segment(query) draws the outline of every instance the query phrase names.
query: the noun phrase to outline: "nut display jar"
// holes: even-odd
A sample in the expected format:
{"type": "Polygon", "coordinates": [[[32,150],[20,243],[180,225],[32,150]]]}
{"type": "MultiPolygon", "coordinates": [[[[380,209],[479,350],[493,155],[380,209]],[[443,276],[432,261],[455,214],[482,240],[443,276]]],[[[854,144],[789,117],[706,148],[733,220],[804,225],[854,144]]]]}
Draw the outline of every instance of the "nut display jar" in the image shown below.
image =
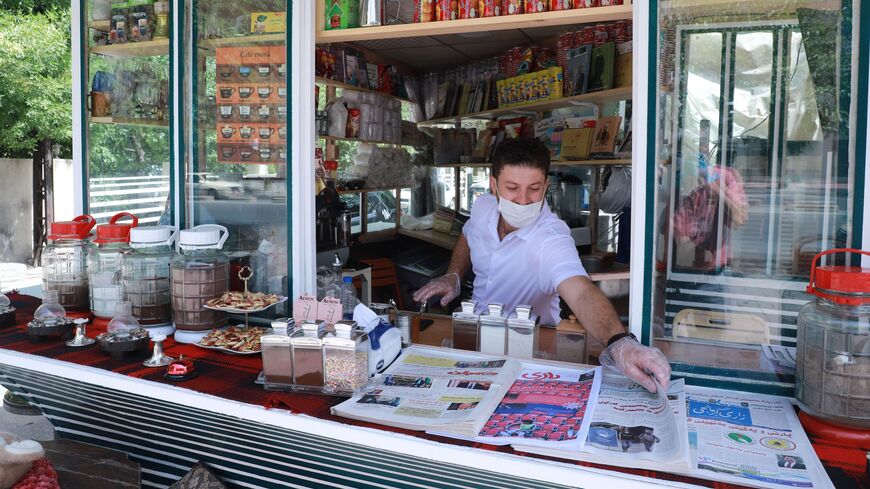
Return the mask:
{"type": "Polygon", "coordinates": [[[322,339],[326,333],[325,322],[303,321],[300,326],[292,334],[290,339],[292,352],[293,366],[294,390],[310,390],[320,392],[324,385],[323,351],[322,339]]]}
{"type": "Polygon", "coordinates": [[[47,237],[48,242],[42,255],[43,291],[56,291],[59,295],[59,302],[63,307],[73,311],[86,311],[90,309],[87,267],[87,251],[88,243],[87,239],[92,228],[96,225],[96,221],[89,215],[81,215],[70,221],[55,222],[51,224],[49,233],[47,237]]]}
{"type": "Polygon", "coordinates": [[[366,385],[369,375],[369,352],[370,348],[368,335],[365,331],[358,329],[356,321],[339,321],[334,326],[334,331],[330,332],[323,337],[324,385],[324,392],[338,394],[351,395],[366,385]]]}
{"type": "Polygon", "coordinates": [[[814,300],[803,307],[798,316],[795,395],[802,409],[811,415],[833,423],[864,429],[870,428],[870,269],[852,266],[816,266],[822,256],[837,253],[858,253],[870,256],[870,252],[850,249],[834,249],[817,254],[813,262],[807,292],[815,296],[814,300]]]}
{"type": "Polygon", "coordinates": [[[173,255],[172,247],[177,234],[172,226],[149,226],[133,228],[130,233],[130,246],[132,251],[124,257],[122,268],[122,281],[124,293],[124,300],[131,303],[132,315],[145,327],[150,331],[170,335],[175,331],[172,322],[170,291],[170,268],[173,255]]]}
{"type": "Polygon", "coordinates": [[[173,321],[176,328],[175,341],[183,343],[196,343],[212,329],[224,326],[226,322],[226,313],[203,308],[204,304],[209,300],[220,296],[228,290],[229,268],[229,260],[221,251],[229,233],[225,227],[213,224],[203,224],[187,230],[180,231],[177,245],[178,251],[171,261],[171,292],[173,321]]]}
{"type": "Polygon", "coordinates": [[[146,351],[149,341],[149,334],[132,315],[132,308],[129,302],[123,301],[118,301],[114,315],[107,325],[107,331],[98,335],[96,341],[102,350],[111,354],[112,358],[119,359],[123,358],[126,354],[146,351]]]}
{"type": "Polygon", "coordinates": [[[43,337],[54,336],[59,336],[63,339],[67,339],[72,337],[73,329],[75,324],[73,320],[66,317],[66,313],[65,309],[59,302],[59,293],[55,290],[47,290],[43,292],[42,304],[35,310],[33,319],[27,324],[27,334],[33,342],[39,342],[43,337]]]}
{"type": "Polygon", "coordinates": [[[113,216],[108,223],[97,226],[94,242],[88,253],[88,271],[90,294],[91,312],[97,317],[110,319],[115,315],[118,305],[123,299],[123,287],[121,277],[121,269],[123,258],[131,250],[129,243],[130,230],[138,225],[138,218],[129,213],[123,212],[113,216]],[[123,218],[131,218],[131,223],[118,223],[123,218]]]}

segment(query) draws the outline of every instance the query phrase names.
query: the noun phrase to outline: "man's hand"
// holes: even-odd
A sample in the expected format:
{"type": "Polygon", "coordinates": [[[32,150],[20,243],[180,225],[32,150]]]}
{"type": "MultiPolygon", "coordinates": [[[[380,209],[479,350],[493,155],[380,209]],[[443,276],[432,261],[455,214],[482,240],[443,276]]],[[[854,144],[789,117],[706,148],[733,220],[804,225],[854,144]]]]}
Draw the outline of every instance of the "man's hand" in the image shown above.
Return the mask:
{"type": "Polygon", "coordinates": [[[656,392],[656,384],[650,376],[652,374],[665,391],[668,391],[671,368],[665,356],[659,349],[642,345],[632,337],[627,336],[618,340],[605,349],[599,357],[599,362],[604,366],[614,368],[633,380],[651,392],[656,392]]]}
{"type": "Polygon", "coordinates": [[[446,307],[460,292],[460,276],[456,273],[448,273],[432,280],[416,292],[413,296],[413,300],[418,303],[422,303],[429,300],[433,296],[442,296],[440,303],[442,307],[446,307]]]}

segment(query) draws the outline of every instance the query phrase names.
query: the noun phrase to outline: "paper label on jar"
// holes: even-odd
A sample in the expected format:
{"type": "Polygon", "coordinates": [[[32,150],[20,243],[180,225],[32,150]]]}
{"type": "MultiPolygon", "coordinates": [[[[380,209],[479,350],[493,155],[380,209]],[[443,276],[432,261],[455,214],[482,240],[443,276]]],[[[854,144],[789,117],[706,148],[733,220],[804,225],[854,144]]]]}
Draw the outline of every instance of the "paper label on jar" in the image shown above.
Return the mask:
{"type": "Polygon", "coordinates": [[[317,313],[317,320],[324,321],[329,324],[334,324],[342,319],[342,307],[339,299],[334,297],[326,297],[318,304],[317,313]]]}
{"type": "Polygon", "coordinates": [[[294,301],[293,308],[293,319],[298,323],[304,320],[314,320],[317,318],[318,302],[315,296],[309,295],[303,295],[294,301]]]}

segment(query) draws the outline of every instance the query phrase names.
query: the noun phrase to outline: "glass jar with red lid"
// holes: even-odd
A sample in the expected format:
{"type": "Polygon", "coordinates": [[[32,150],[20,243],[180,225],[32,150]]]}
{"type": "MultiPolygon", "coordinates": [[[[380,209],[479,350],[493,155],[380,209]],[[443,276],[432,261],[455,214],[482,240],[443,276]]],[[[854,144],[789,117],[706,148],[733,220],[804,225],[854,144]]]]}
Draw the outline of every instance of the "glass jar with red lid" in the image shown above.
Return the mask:
{"type": "Polygon", "coordinates": [[[835,249],[820,253],[814,258],[807,292],[815,296],[813,301],[802,307],[798,317],[796,364],[796,397],[802,409],[811,415],[833,423],[863,429],[870,428],[870,269],[857,266],[816,266],[823,256],[839,253],[855,253],[870,256],[870,252],[852,249],[835,249]]]}
{"type": "Polygon", "coordinates": [[[121,270],[124,256],[130,253],[131,249],[129,242],[130,236],[130,230],[138,225],[138,218],[130,213],[122,212],[113,216],[108,223],[97,226],[93,245],[88,254],[88,270],[90,293],[91,312],[97,317],[110,319],[116,314],[118,303],[124,300],[122,277],[121,270]],[[119,221],[128,217],[130,222],[120,223],[119,221]]]}
{"type": "Polygon", "coordinates": [[[48,242],[42,254],[43,291],[57,291],[59,298],[59,303],[65,308],[72,311],[86,311],[90,308],[87,266],[87,251],[89,234],[96,223],[95,219],[89,215],[81,215],[70,221],[61,221],[52,223],[47,238],[48,242]]]}

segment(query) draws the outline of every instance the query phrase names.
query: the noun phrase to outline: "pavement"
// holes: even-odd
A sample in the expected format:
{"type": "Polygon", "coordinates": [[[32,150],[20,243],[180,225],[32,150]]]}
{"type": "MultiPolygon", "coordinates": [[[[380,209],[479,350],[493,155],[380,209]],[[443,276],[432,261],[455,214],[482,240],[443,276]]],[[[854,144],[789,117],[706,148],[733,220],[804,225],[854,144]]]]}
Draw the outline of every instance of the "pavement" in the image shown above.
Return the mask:
{"type": "MultiPolygon", "coordinates": [[[[54,428],[46,417],[42,415],[21,415],[9,413],[6,409],[0,407],[0,431],[13,433],[22,439],[30,439],[40,441],[47,441],[56,439],[54,428]]],[[[0,386],[0,400],[7,390],[0,386]]]]}

